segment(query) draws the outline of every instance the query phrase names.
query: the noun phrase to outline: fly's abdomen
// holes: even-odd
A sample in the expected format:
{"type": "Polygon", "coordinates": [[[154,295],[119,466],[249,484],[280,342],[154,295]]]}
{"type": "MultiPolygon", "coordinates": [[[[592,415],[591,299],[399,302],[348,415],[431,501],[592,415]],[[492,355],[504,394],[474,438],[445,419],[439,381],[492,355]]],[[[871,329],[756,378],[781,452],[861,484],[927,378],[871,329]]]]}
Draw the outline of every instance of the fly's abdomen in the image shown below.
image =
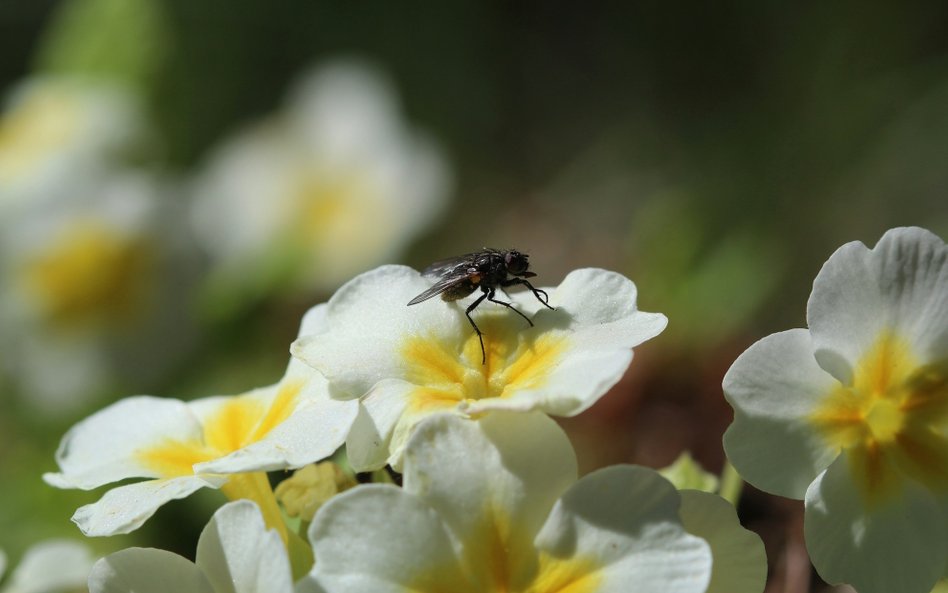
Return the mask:
{"type": "Polygon", "coordinates": [[[478,287],[478,277],[473,277],[459,282],[447,288],[441,295],[442,299],[445,301],[456,301],[469,295],[478,287]]]}

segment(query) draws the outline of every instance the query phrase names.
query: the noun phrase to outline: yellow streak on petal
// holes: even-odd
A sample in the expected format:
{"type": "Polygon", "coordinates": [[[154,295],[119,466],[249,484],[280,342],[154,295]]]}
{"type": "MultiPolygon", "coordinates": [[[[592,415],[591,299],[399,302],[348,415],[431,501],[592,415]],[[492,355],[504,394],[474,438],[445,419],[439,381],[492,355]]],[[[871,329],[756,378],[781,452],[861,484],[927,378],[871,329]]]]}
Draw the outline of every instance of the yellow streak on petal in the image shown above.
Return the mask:
{"type": "Polygon", "coordinates": [[[207,418],[204,424],[203,440],[180,441],[167,439],[151,447],[143,448],[136,452],[135,457],[139,462],[155,471],[161,477],[193,475],[193,465],[225,456],[264,438],[279,424],[288,418],[295,408],[299,393],[302,387],[302,382],[286,382],[267,406],[265,401],[247,396],[242,396],[225,399],[217,410],[207,418]]]}
{"type": "Polygon", "coordinates": [[[160,477],[178,477],[194,474],[192,468],[194,464],[204,462],[214,458],[216,453],[209,449],[202,443],[198,441],[179,441],[168,439],[154,446],[139,450],[135,456],[138,462],[151,469],[160,477]]]}
{"type": "Polygon", "coordinates": [[[262,439],[277,425],[288,418],[295,407],[302,384],[301,382],[287,382],[279,388],[278,392],[267,407],[264,401],[248,396],[237,397],[227,400],[216,413],[208,417],[204,424],[204,432],[205,442],[212,448],[224,455],[247,446],[262,439]]]}
{"type": "Polygon", "coordinates": [[[602,582],[602,576],[598,564],[587,558],[577,557],[566,559],[555,558],[547,554],[541,554],[539,561],[539,572],[537,578],[526,591],[530,593],[592,593],[598,590],[602,582]]]}
{"type": "Polygon", "coordinates": [[[883,332],[856,366],[851,387],[840,385],[831,391],[810,418],[829,444],[848,452],[853,479],[860,487],[865,502],[870,506],[896,495],[901,491],[902,480],[910,478],[941,492],[948,492],[948,439],[944,436],[948,425],[948,381],[944,364],[920,365],[907,340],[891,332],[883,332]]]}
{"type": "Polygon", "coordinates": [[[276,396],[264,416],[259,422],[250,437],[249,442],[255,442],[264,438],[277,426],[289,418],[297,406],[298,398],[304,383],[300,380],[287,381],[281,385],[276,396]]]}

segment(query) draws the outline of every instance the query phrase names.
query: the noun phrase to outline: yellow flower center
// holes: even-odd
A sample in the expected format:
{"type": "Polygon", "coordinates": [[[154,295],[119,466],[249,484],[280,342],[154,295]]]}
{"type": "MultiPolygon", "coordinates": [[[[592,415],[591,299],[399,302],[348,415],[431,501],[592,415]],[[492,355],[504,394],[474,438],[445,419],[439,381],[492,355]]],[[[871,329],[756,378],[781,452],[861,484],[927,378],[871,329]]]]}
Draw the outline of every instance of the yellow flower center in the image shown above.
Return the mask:
{"type": "Polygon", "coordinates": [[[590,558],[579,556],[559,558],[537,550],[533,545],[533,534],[516,531],[507,513],[495,508],[487,508],[477,526],[464,542],[461,566],[468,578],[464,583],[457,583],[451,571],[440,568],[418,575],[406,590],[415,593],[592,593],[598,590],[602,581],[601,566],[590,558]]]}
{"type": "Polygon", "coordinates": [[[153,254],[143,240],[124,237],[98,223],[87,221],[78,223],[64,232],[45,249],[23,263],[20,272],[21,284],[33,302],[37,303],[51,324],[67,326],[91,322],[110,322],[128,320],[141,310],[147,291],[153,254]]]}
{"type": "Polygon", "coordinates": [[[78,112],[75,104],[63,95],[48,91],[34,94],[16,106],[0,119],[0,185],[6,185],[13,182],[16,178],[28,174],[49,155],[67,143],[78,127],[78,112]]]}
{"type": "Polygon", "coordinates": [[[948,440],[944,434],[948,425],[948,379],[943,365],[920,365],[906,340],[889,332],[884,332],[855,367],[852,386],[840,385],[830,392],[811,418],[828,442],[848,454],[853,475],[867,503],[873,504],[898,493],[902,479],[909,477],[941,492],[948,492],[948,440]]]}
{"type": "Polygon", "coordinates": [[[462,402],[494,398],[506,398],[517,392],[541,387],[559,361],[567,345],[564,334],[548,332],[539,334],[514,313],[505,311],[481,314],[480,308],[475,314],[477,323],[483,334],[485,356],[483,358],[479,338],[473,331],[459,344],[440,341],[430,336],[414,336],[406,341],[403,348],[403,356],[408,369],[406,380],[417,386],[410,398],[410,412],[430,412],[453,407],[462,402]]]}

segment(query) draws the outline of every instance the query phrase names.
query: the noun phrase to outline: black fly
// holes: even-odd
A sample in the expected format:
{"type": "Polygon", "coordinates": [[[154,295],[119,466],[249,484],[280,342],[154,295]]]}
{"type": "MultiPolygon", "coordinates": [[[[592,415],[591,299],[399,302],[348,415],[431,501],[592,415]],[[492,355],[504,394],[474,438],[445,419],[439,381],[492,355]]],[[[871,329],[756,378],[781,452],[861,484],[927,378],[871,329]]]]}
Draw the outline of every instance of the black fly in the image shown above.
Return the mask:
{"type": "Polygon", "coordinates": [[[515,250],[499,250],[486,248],[482,251],[463,255],[435,262],[422,271],[422,275],[439,278],[435,284],[411,300],[408,305],[414,305],[439,295],[446,301],[453,301],[466,297],[480,287],[482,294],[466,308],[465,313],[479,339],[482,352],[482,364],[486,364],[486,355],[482,334],[470,314],[484,299],[507,307],[525,319],[532,328],[533,322],[510,303],[494,299],[497,287],[507,287],[520,284],[527,287],[541,303],[549,309],[554,309],[548,303],[548,296],[546,292],[533,286],[527,279],[537,274],[529,271],[528,255],[515,250]]]}

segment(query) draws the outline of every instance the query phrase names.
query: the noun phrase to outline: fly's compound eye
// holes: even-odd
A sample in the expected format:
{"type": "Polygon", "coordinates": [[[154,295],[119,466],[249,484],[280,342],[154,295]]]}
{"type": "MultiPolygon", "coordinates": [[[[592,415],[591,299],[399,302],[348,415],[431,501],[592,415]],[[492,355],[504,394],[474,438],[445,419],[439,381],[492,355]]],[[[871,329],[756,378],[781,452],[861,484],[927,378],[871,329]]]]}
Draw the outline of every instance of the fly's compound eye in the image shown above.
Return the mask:
{"type": "Polygon", "coordinates": [[[508,272],[513,275],[521,275],[527,271],[529,265],[528,260],[526,255],[513,251],[515,252],[508,252],[505,256],[505,262],[508,272]]]}

